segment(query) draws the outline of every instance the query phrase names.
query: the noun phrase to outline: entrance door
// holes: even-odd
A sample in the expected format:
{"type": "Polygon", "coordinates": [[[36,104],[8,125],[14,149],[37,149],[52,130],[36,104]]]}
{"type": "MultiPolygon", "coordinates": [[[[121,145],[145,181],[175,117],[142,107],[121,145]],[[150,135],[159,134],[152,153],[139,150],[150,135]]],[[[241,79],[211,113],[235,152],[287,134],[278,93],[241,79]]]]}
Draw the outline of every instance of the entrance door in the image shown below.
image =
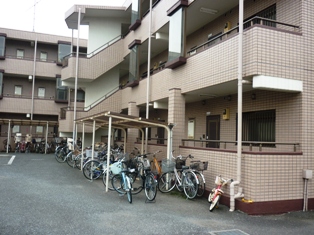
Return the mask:
{"type": "MultiPolygon", "coordinates": [[[[211,116],[207,116],[207,122],[206,135],[206,139],[209,140],[220,140],[220,115],[209,115],[211,116]]],[[[212,148],[219,148],[220,144],[218,143],[212,142],[208,142],[206,146],[212,148]]]]}
{"type": "MultiPolygon", "coordinates": [[[[158,137],[157,144],[164,144],[165,132],[165,128],[162,127],[158,127],[157,130],[157,135],[158,137]]],[[[165,122],[165,120],[160,120],[161,122],[165,122]]]]}

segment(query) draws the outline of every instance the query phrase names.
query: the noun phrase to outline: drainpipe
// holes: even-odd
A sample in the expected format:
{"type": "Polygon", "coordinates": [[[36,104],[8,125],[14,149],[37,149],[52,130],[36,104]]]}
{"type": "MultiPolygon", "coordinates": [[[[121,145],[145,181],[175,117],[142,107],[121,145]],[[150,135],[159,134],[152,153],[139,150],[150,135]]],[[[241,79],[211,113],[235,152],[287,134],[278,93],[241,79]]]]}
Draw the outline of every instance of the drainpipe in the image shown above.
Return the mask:
{"type": "MultiPolygon", "coordinates": [[[[150,72],[151,48],[151,36],[152,18],[152,0],[150,0],[150,10],[149,27],[148,32],[149,30],[148,41],[148,51],[147,70],[147,83],[146,106],[146,119],[149,119],[149,111],[150,93],[150,72]]],[[[147,153],[148,137],[148,128],[146,128],[145,131],[145,153],[147,153]]]]}
{"type": "Polygon", "coordinates": [[[238,44],[239,42],[238,49],[238,119],[237,123],[238,127],[237,140],[238,138],[237,145],[237,180],[233,181],[230,186],[230,210],[231,212],[235,210],[235,199],[238,198],[244,197],[244,194],[242,193],[242,189],[240,186],[238,190],[239,190],[237,194],[235,196],[234,187],[235,185],[239,185],[241,181],[241,168],[242,146],[242,94],[243,96],[242,91],[243,61],[243,6],[243,1],[245,0],[239,0],[239,39],[238,44]]]}

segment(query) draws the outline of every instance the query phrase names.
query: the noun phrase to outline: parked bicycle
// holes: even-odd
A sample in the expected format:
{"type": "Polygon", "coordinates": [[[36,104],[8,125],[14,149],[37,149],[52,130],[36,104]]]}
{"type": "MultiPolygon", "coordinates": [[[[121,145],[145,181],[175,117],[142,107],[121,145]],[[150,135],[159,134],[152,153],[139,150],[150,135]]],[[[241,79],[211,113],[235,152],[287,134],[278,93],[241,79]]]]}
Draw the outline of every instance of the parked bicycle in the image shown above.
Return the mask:
{"type": "Polygon", "coordinates": [[[121,171],[121,173],[112,177],[112,185],[115,190],[120,194],[122,195],[126,194],[128,199],[129,203],[132,203],[132,185],[133,179],[132,173],[135,173],[135,169],[133,168],[129,168],[132,167],[128,164],[130,163],[128,154],[125,154],[124,157],[121,162],[122,166],[121,171]]]}
{"type": "Polygon", "coordinates": [[[224,192],[223,191],[221,188],[229,182],[231,182],[234,180],[230,179],[225,179],[220,176],[216,176],[215,183],[217,185],[216,188],[213,188],[209,195],[208,200],[208,201],[210,204],[209,211],[211,212],[218,206],[219,202],[220,199],[224,192]]]}
{"type": "Polygon", "coordinates": [[[183,191],[188,199],[192,199],[196,197],[199,183],[198,178],[191,168],[185,165],[187,158],[193,158],[193,156],[189,155],[186,158],[180,155],[176,157],[172,156],[172,160],[164,159],[162,162],[162,169],[164,172],[159,179],[158,184],[158,189],[164,193],[172,191],[176,187],[179,191],[183,191]]]}
{"type": "Polygon", "coordinates": [[[193,170],[197,177],[199,182],[198,186],[197,195],[198,197],[202,197],[204,195],[205,189],[205,178],[202,171],[207,170],[208,166],[208,161],[204,162],[200,161],[191,161],[190,168],[193,170]]]}
{"type": "Polygon", "coordinates": [[[4,148],[5,153],[6,151],[11,152],[12,150],[11,149],[11,145],[9,144],[8,146],[8,141],[7,139],[3,140],[4,148]]]}

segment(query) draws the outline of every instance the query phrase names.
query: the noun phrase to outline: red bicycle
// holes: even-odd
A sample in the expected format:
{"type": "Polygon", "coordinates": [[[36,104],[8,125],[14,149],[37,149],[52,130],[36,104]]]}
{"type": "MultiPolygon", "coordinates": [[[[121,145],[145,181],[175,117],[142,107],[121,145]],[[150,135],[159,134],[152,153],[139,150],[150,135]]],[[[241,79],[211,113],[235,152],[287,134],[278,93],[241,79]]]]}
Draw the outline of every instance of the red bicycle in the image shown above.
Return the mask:
{"type": "Polygon", "coordinates": [[[208,200],[208,201],[210,204],[209,211],[211,212],[216,208],[219,203],[219,201],[223,193],[224,193],[222,189],[220,189],[230,181],[231,182],[234,180],[230,179],[225,179],[220,176],[216,176],[215,183],[217,185],[215,189],[214,187],[209,195],[208,200]]]}

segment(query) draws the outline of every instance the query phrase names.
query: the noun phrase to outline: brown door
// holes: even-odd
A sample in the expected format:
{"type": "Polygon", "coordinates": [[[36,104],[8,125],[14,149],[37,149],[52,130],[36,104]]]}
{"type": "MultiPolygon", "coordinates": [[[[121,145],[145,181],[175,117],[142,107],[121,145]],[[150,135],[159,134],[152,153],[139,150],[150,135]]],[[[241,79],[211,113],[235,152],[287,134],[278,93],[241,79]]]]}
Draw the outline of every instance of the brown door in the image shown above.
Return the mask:
{"type": "MultiPolygon", "coordinates": [[[[211,116],[207,116],[207,122],[206,135],[206,139],[209,140],[220,140],[220,115],[209,115],[211,116]]],[[[215,148],[219,148],[220,144],[215,142],[208,142],[206,146],[208,147],[215,148]]]]}

